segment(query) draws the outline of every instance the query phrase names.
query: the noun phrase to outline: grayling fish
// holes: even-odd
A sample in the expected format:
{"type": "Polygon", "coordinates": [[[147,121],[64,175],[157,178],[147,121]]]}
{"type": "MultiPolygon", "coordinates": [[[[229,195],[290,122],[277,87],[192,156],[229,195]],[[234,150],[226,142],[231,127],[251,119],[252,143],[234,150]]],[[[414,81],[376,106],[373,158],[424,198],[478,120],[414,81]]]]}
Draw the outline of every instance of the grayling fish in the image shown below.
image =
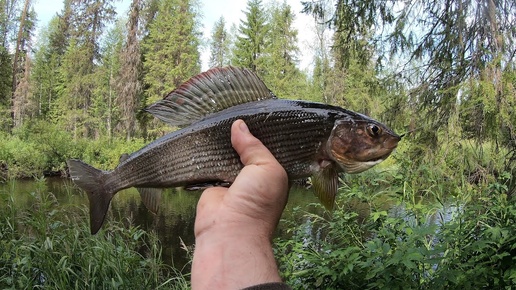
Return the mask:
{"type": "Polygon", "coordinates": [[[232,123],[238,119],[244,120],[252,134],[258,138],[269,149],[286,171],[290,180],[311,177],[314,191],[326,208],[332,209],[337,190],[339,172],[354,173],[362,172],[386,159],[396,147],[401,137],[382,124],[364,115],[338,107],[312,102],[277,99],[259,78],[250,70],[231,67],[212,69],[194,77],[172,92],[162,100],[150,106],[146,110],[165,122],[182,128],[154,141],[133,154],[122,157],[119,165],[112,171],[101,171],[79,160],[69,160],[68,165],[71,178],[81,188],[87,192],[90,204],[90,223],[92,235],[96,233],[103,224],[112,197],[120,190],[131,187],[138,187],[144,203],[151,211],[157,211],[160,195],[159,188],[177,187],[200,188],[210,185],[230,185],[243,167],[239,157],[231,145],[230,130],[232,123]]]}

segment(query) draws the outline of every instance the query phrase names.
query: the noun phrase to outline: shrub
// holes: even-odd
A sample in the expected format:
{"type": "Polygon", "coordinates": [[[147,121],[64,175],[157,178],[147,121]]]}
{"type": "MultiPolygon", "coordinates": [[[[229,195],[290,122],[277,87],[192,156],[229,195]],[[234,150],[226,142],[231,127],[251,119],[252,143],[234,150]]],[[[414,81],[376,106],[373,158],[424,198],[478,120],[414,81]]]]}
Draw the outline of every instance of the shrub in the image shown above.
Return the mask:
{"type": "Polygon", "coordinates": [[[508,289],[516,285],[516,205],[507,199],[505,181],[509,177],[507,173],[468,201],[450,198],[445,204],[438,201],[421,203],[399,202],[401,210],[388,212],[376,205],[374,200],[368,200],[371,211],[361,220],[359,213],[343,205],[350,203],[358,194],[349,195],[352,190],[348,187],[344,189],[338,200],[338,205],[331,218],[312,214],[305,214],[306,222],[301,225],[290,224],[291,239],[277,239],[276,252],[284,279],[295,289],[491,289],[508,289]]]}

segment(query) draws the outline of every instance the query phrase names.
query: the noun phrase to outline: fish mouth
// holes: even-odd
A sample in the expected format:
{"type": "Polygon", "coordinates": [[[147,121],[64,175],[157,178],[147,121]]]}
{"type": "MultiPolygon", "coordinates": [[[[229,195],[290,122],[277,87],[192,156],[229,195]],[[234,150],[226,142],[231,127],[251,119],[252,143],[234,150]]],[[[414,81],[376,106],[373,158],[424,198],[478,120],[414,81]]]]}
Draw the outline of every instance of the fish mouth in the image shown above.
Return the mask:
{"type": "Polygon", "coordinates": [[[398,145],[402,138],[405,134],[401,135],[401,136],[394,133],[391,136],[391,138],[387,138],[382,144],[382,146],[386,149],[390,150],[394,150],[398,145]]]}
{"type": "Polygon", "coordinates": [[[376,158],[374,158],[367,161],[369,162],[377,162],[379,163],[387,159],[394,151],[396,147],[392,148],[390,152],[387,152],[387,153],[376,158]]]}

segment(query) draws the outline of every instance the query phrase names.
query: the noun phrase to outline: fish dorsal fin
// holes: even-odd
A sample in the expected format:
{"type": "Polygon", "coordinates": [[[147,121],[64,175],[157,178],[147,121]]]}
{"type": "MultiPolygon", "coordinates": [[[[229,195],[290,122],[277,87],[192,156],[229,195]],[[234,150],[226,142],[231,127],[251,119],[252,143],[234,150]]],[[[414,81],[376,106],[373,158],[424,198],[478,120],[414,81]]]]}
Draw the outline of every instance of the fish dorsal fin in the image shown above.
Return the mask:
{"type": "Polygon", "coordinates": [[[199,120],[208,115],[239,104],[267,99],[276,98],[257,75],[247,68],[225,67],[223,68],[213,68],[192,78],[170,93],[163,99],[149,106],[145,110],[168,124],[175,126],[185,126],[199,120]]]}

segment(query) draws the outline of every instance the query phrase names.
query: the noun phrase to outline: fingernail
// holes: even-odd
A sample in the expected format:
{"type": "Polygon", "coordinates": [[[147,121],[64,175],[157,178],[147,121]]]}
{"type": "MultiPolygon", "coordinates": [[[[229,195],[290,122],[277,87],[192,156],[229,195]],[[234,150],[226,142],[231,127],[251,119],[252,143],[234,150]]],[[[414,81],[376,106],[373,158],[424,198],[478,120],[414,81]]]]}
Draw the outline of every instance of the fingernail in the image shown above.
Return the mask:
{"type": "Polygon", "coordinates": [[[241,122],[239,125],[240,130],[243,132],[247,132],[249,131],[247,125],[246,126],[245,122],[241,122]]]}

